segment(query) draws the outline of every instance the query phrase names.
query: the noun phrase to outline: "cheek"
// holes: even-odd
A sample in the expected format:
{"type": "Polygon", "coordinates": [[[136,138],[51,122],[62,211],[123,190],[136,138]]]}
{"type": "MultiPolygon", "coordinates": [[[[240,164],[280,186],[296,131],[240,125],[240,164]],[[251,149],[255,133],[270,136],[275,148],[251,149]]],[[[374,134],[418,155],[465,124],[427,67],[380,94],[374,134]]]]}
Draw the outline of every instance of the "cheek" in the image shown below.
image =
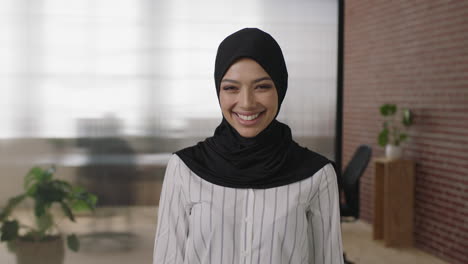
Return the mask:
{"type": "Polygon", "coordinates": [[[220,97],[219,101],[220,105],[222,111],[225,112],[229,111],[232,107],[233,104],[231,98],[228,96],[221,94],[220,93],[220,97]]]}
{"type": "Polygon", "coordinates": [[[264,101],[264,105],[271,111],[273,115],[275,115],[278,109],[278,96],[275,94],[270,94],[264,101]]]}

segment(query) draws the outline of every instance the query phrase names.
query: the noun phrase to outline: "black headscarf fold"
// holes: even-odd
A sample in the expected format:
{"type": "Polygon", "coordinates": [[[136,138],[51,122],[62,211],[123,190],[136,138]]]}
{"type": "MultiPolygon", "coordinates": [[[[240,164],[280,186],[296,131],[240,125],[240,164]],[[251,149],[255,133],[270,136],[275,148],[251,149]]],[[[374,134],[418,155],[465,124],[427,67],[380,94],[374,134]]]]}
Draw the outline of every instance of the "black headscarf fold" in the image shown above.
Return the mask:
{"type": "MultiPolygon", "coordinates": [[[[257,189],[277,187],[299,181],[311,176],[331,161],[319,154],[302,147],[293,141],[290,128],[286,125],[274,119],[264,130],[254,137],[250,138],[243,137],[223,118],[221,124],[217,127],[213,136],[194,146],[175,152],[193,172],[202,178],[214,184],[234,188],[253,188],[257,189]]],[[[219,99],[220,84],[221,80],[231,65],[240,58],[251,58],[261,65],[270,76],[275,84],[278,95],[278,112],[286,93],[288,73],[281,49],[276,41],[267,33],[255,28],[246,28],[232,34],[222,41],[218,49],[215,65],[215,81],[216,89],[219,99]]]]}

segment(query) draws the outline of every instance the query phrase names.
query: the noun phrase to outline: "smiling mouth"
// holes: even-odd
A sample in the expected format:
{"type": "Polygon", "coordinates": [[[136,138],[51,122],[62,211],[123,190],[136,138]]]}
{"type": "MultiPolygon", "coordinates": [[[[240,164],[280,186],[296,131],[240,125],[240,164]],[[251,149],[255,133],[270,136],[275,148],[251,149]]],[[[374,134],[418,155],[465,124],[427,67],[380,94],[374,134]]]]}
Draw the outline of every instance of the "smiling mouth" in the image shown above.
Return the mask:
{"type": "Polygon", "coordinates": [[[266,111],[264,111],[251,115],[242,115],[238,113],[235,113],[239,118],[240,119],[244,121],[252,121],[256,120],[259,116],[265,112],[266,111]]]}
{"type": "Polygon", "coordinates": [[[261,113],[256,113],[258,114],[246,116],[247,115],[236,114],[242,119],[248,121],[256,119],[260,114],[261,113]]]}

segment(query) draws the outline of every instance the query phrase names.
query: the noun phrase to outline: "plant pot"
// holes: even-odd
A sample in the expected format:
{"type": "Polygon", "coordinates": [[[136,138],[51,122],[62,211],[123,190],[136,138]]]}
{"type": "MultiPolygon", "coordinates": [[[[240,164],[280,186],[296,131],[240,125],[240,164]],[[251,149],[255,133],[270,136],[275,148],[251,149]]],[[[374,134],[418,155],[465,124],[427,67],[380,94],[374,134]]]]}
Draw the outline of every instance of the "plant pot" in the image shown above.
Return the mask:
{"type": "Polygon", "coordinates": [[[32,241],[27,241],[19,239],[14,242],[14,249],[16,256],[17,264],[63,264],[65,251],[63,238],[59,236],[53,237],[45,241],[34,242],[32,241]]]}
{"type": "Polygon", "coordinates": [[[389,144],[387,144],[385,148],[385,156],[389,159],[398,159],[402,157],[402,150],[401,146],[397,146],[389,144]]]}

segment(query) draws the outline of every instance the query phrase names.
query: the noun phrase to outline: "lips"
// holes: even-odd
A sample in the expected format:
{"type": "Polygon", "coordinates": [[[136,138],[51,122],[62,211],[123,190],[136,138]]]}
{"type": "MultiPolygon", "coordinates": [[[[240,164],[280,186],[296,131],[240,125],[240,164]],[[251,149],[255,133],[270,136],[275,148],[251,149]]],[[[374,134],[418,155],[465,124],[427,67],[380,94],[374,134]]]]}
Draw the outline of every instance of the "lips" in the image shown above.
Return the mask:
{"type": "Polygon", "coordinates": [[[266,111],[263,111],[258,113],[252,114],[242,114],[234,112],[233,111],[236,120],[240,123],[240,124],[249,126],[257,124],[263,116],[265,112],[266,111]]]}

